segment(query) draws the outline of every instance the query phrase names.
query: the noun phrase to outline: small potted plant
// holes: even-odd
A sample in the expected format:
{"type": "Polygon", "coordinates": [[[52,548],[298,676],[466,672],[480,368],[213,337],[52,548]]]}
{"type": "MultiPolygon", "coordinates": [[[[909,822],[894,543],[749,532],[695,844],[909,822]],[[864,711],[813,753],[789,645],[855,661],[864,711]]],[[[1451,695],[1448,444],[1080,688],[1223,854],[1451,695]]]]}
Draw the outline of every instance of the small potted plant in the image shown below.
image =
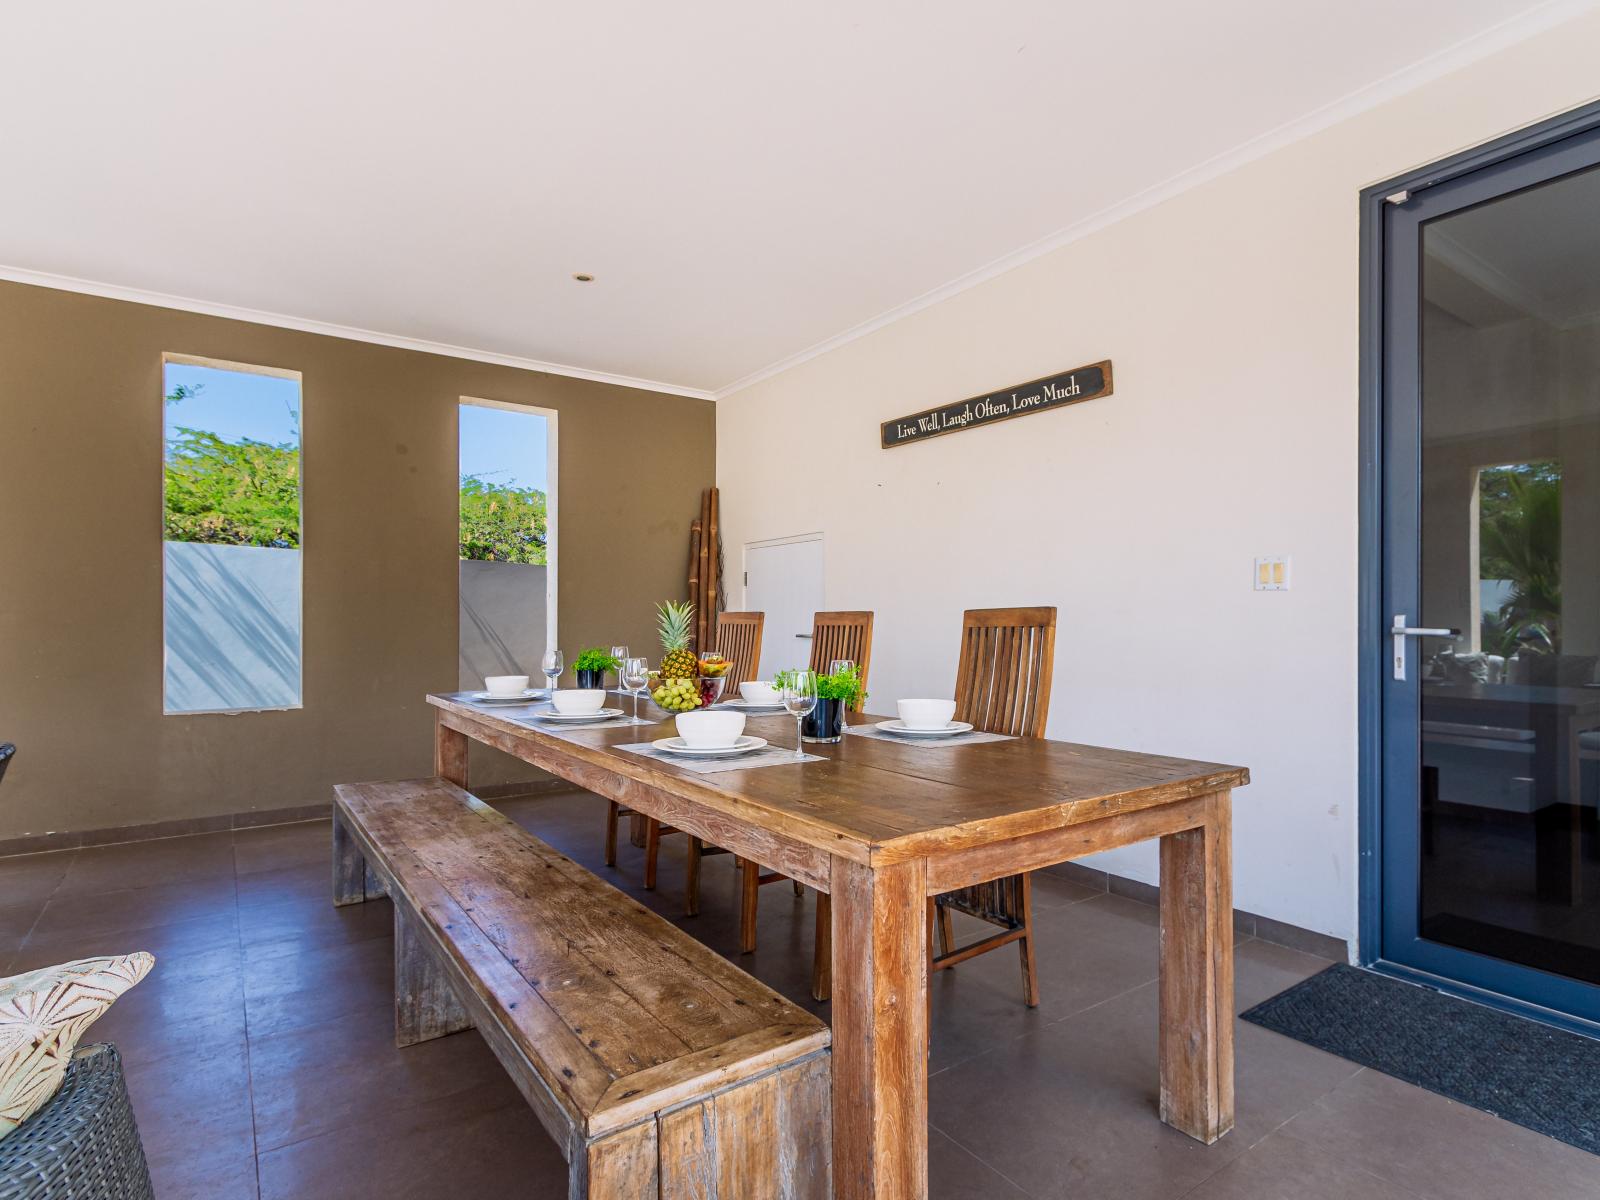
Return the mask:
{"type": "Polygon", "coordinates": [[[604,649],[598,646],[583,650],[574,663],[574,668],[578,689],[604,689],[606,672],[619,670],[621,662],[604,649]]]}
{"type": "MultiPolygon", "coordinates": [[[[867,698],[860,677],[859,667],[852,666],[833,674],[817,673],[817,701],[811,712],[802,718],[801,731],[804,741],[815,743],[839,743],[843,736],[846,709],[857,705],[867,698]]],[[[780,690],[792,679],[793,671],[779,672],[774,682],[780,690]]]]}

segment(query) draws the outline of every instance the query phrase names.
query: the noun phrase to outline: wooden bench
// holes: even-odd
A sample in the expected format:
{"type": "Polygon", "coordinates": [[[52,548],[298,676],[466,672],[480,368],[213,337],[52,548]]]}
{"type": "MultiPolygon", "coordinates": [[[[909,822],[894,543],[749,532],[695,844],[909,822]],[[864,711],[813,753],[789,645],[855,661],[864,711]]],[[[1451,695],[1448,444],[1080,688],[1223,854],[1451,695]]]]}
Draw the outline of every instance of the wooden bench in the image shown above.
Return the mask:
{"type": "Polygon", "coordinates": [[[826,1025],[464,791],[442,779],[339,785],[333,807],[333,893],[336,906],[387,894],[395,905],[395,1040],[401,1047],[475,1026],[566,1155],[571,1198],[723,1198],[727,1200],[827,1200],[831,1195],[830,1033],[826,1025]]]}

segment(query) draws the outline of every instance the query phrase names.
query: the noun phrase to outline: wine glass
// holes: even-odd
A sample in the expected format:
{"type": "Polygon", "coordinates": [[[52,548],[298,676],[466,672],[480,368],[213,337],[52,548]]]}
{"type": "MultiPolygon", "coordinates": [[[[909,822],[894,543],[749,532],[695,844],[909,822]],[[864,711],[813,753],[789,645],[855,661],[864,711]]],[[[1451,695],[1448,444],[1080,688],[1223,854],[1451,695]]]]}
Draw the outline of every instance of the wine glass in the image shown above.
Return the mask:
{"type": "Polygon", "coordinates": [[[802,758],[806,755],[803,748],[802,719],[815,708],[817,701],[817,673],[810,670],[798,670],[789,673],[785,678],[782,695],[786,710],[795,716],[797,728],[796,758],[802,758]]]}
{"type": "Polygon", "coordinates": [[[619,681],[634,697],[634,721],[639,722],[639,699],[649,680],[649,669],[647,660],[640,657],[624,658],[620,670],[619,681]]]}
{"type": "Polygon", "coordinates": [[[629,656],[628,646],[623,645],[612,645],[610,649],[610,656],[617,661],[616,672],[619,689],[623,686],[622,679],[623,664],[629,656]]]}
{"type": "Polygon", "coordinates": [[[564,657],[560,649],[553,649],[546,652],[543,657],[541,669],[547,680],[547,687],[553,691],[560,677],[564,671],[564,657]]]}

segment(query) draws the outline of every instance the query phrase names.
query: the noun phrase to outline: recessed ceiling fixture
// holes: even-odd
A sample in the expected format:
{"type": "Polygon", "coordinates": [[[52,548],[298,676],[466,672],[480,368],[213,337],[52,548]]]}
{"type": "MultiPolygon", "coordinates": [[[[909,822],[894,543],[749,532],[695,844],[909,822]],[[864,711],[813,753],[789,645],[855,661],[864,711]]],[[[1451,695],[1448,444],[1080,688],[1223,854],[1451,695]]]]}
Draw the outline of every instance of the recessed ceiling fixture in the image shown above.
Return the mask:
{"type": "Polygon", "coordinates": [[[593,282],[595,278],[592,274],[586,273],[574,273],[572,277],[576,282],[585,283],[593,282]]]}

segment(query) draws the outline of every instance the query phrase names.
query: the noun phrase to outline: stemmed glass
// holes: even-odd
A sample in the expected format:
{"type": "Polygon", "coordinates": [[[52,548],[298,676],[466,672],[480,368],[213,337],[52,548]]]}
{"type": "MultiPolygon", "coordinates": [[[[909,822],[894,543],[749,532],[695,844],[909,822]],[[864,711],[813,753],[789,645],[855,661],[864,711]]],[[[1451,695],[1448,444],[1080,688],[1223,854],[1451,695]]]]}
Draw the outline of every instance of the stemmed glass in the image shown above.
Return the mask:
{"type": "Polygon", "coordinates": [[[803,747],[802,722],[804,717],[813,711],[817,702],[817,675],[813,670],[799,670],[788,673],[785,679],[782,696],[786,710],[795,716],[797,729],[796,758],[806,757],[803,747]]]}
{"type": "Polygon", "coordinates": [[[610,656],[617,661],[616,673],[619,688],[624,686],[622,680],[623,665],[629,656],[628,646],[622,645],[614,645],[610,647],[610,656]]]}
{"type": "Polygon", "coordinates": [[[829,670],[829,675],[836,675],[853,669],[855,665],[853,660],[843,658],[831,660],[829,670]]]}
{"type": "Polygon", "coordinates": [[[639,718],[639,699],[649,680],[649,669],[647,660],[643,658],[625,658],[622,664],[619,681],[634,697],[634,719],[637,724],[639,718]]]}
{"type": "Polygon", "coordinates": [[[564,655],[559,649],[553,649],[546,652],[543,657],[541,669],[547,680],[547,687],[553,692],[560,677],[564,671],[564,655]]]}

